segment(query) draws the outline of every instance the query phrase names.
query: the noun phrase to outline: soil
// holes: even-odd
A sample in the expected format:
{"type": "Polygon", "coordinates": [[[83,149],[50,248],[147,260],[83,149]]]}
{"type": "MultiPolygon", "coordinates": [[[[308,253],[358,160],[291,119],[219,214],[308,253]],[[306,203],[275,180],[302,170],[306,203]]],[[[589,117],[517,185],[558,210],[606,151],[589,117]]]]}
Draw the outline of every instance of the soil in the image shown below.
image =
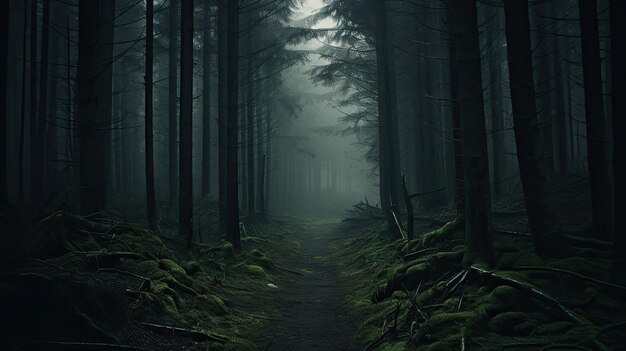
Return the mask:
{"type": "Polygon", "coordinates": [[[275,260],[280,266],[305,272],[303,276],[291,274],[282,281],[276,292],[282,300],[280,311],[282,318],[282,330],[276,333],[267,350],[296,350],[300,351],[317,350],[357,350],[357,345],[350,339],[355,330],[347,314],[348,300],[337,269],[336,260],[333,259],[332,240],[340,221],[332,222],[304,222],[298,232],[300,245],[298,254],[275,260]]]}

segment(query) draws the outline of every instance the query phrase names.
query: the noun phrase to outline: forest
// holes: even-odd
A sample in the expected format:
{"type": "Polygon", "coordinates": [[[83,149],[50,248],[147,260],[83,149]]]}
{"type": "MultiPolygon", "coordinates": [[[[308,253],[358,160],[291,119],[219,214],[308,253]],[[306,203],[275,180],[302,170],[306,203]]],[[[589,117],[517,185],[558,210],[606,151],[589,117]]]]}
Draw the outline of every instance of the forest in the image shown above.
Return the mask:
{"type": "Polygon", "coordinates": [[[615,194],[620,194],[620,133],[626,131],[626,57],[626,0],[0,0],[0,350],[164,351],[169,350],[431,350],[624,350],[626,346],[626,239],[616,220],[626,214],[615,194]]]}

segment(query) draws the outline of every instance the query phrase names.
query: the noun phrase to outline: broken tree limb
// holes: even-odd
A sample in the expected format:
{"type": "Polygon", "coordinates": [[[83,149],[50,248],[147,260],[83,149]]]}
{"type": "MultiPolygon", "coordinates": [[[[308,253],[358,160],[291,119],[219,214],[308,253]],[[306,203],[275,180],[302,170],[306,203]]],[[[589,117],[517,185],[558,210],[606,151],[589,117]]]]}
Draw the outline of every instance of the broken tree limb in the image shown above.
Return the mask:
{"type": "Polygon", "coordinates": [[[489,280],[498,284],[504,284],[517,289],[525,293],[551,307],[558,311],[568,319],[578,324],[589,324],[590,322],[577,315],[562,304],[558,300],[530,284],[525,282],[519,281],[511,277],[506,276],[472,265],[469,270],[483,279],[489,280]]]}
{"type": "Polygon", "coordinates": [[[400,224],[394,211],[390,209],[390,214],[393,220],[394,225],[395,223],[395,228],[402,238],[403,239],[407,239],[407,237],[402,229],[400,224]]]}
{"type": "Polygon", "coordinates": [[[192,340],[197,342],[210,341],[221,343],[225,343],[229,340],[226,337],[202,331],[178,327],[157,324],[145,322],[141,322],[141,326],[142,325],[153,331],[157,332],[162,333],[166,332],[174,335],[190,337],[192,340]]]}
{"type": "Polygon", "coordinates": [[[58,351],[65,350],[73,350],[82,351],[89,350],[96,351],[94,350],[102,351],[106,350],[125,351],[151,351],[151,349],[133,346],[118,344],[105,343],[87,342],[52,341],[35,341],[19,347],[17,350],[21,351],[40,350],[54,350],[58,351]]]}
{"type": "Polygon", "coordinates": [[[586,281],[591,282],[606,288],[622,292],[622,293],[626,291],[626,287],[597,279],[574,272],[562,269],[549,267],[531,266],[521,266],[516,268],[517,270],[536,271],[543,271],[561,274],[569,275],[586,281]]]}
{"type": "Polygon", "coordinates": [[[417,193],[409,195],[409,198],[412,198],[427,195],[434,193],[439,192],[446,190],[446,188],[439,188],[441,189],[437,189],[424,192],[417,193]]]}

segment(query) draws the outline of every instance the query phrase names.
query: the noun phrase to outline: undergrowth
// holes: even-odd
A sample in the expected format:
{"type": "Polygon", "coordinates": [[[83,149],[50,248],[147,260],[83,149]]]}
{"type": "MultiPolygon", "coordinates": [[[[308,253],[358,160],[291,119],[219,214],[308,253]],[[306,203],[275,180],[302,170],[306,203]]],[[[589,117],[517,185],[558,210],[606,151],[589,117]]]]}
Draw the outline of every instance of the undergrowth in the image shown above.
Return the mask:
{"type": "Polygon", "coordinates": [[[7,322],[0,345],[3,350],[29,350],[71,347],[73,343],[81,342],[83,349],[114,349],[124,344],[130,350],[257,350],[256,338],[261,327],[278,318],[275,311],[258,303],[273,292],[271,284],[281,271],[266,254],[276,244],[288,246],[293,244],[292,233],[283,225],[264,224],[248,229],[248,236],[242,238],[243,250],[237,254],[229,243],[216,239],[209,244],[195,243],[191,252],[184,249],[183,239],[162,237],[140,226],[98,215],[83,217],[63,212],[57,212],[36,220],[14,217],[6,226],[2,244],[4,250],[0,283],[0,307],[7,322]]]}
{"type": "Polygon", "coordinates": [[[355,337],[366,344],[365,350],[605,350],[620,350],[626,345],[626,290],[608,283],[608,260],[575,257],[560,259],[541,259],[526,245],[511,240],[495,242],[495,267],[491,269],[463,262],[464,251],[462,226],[455,226],[453,222],[419,235],[412,241],[387,239],[386,226],[379,222],[346,222],[341,229],[341,249],[337,252],[343,278],[351,287],[353,318],[362,321],[355,337]]]}

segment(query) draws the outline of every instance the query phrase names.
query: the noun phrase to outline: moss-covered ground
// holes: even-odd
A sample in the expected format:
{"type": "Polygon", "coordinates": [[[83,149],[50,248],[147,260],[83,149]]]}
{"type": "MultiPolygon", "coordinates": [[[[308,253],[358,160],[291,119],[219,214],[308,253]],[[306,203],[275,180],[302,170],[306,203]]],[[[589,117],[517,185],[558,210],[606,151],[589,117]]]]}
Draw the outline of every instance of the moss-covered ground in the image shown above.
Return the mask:
{"type": "Polygon", "coordinates": [[[356,221],[347,222],[339,229],[340,245],[337,254],[343,277],[352,288],[350,294],[354,297],[351,302],[354,318],[362,322],[356,333],[356,339],[361,341],[367,350],[623,350],[626,344],[626,289],[604,283],[608,278],[608,259],[575,257],[559,259],[542,259],[535,254],[526,241],[500,235],[495,245],[495,267],[491,269],[464,262],[463,227],[455,224],[453,220],[445,225],[425,226],[415,240],[389,241],[385,224],[378,222],[356,221]]]}
{"type": "Polygon", "coordinates": [[[271,258],[273,253],[287,254],[297,248],[293,232],[287,223],[263,224],[248,228],[241,252],[237,252],[216,233],[209,244],[195,243],[191,251],[184,247],[184,239],[160,236],[140,226],[98,214],[85,217],[63,212],[56,212],[42,218],[17,214],[3,217],[3,250],[0,281],[0,307],[4,324],[0,346],[2,350],[23,350],[66,349],[97,350],[118,349],[123,344],[125,349],[166,350],[261,350],[268,345],[267,334],[268,326],[276,324],[280,317],[274,305],[276,292],[273,286],[281,277],[290,273],[275,265],[271,258]]]}

